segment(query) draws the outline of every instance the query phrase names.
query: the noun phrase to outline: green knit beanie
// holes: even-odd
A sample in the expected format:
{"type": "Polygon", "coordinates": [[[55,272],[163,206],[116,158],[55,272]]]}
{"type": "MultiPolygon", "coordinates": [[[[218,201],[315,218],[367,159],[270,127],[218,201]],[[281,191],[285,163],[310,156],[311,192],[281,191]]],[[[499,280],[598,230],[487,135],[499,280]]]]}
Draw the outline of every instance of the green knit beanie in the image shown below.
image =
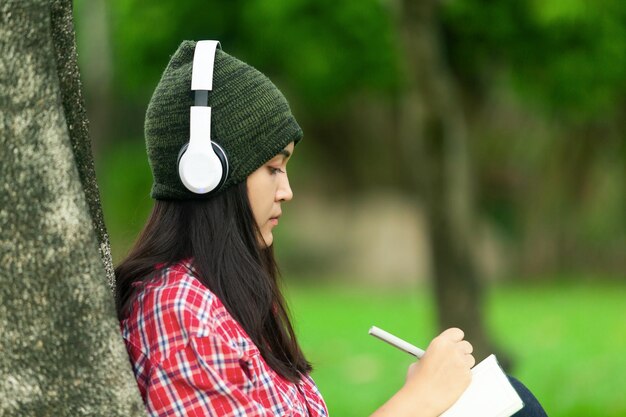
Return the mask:
{"type": "MultiPolygon", "coordinates": [[[[263,73],[217,48],[214,65],[213,90],[209,92],[208,103],[212,108],[211,125],[211,138],[223,148],[228,158],[229,174],[219,192],[245,180],[247,176],[275,156],[291,142],[298,142],[303,136],[302,130],[291,113],[287,100],[273,83],[263,73]]],[[[189,199],[206,198],[214,193],[199,195],[187,190],[179,178],[177,162],[180,150],[190,139],[190,108],[194,103],[194,96],[191,90],[192,65],[196,41],[183,41],[169,62],[154,92],[147,109],[145,121],[145,136],[147,152],[154,180],[151,196],[156,199],[189,199]]]]}

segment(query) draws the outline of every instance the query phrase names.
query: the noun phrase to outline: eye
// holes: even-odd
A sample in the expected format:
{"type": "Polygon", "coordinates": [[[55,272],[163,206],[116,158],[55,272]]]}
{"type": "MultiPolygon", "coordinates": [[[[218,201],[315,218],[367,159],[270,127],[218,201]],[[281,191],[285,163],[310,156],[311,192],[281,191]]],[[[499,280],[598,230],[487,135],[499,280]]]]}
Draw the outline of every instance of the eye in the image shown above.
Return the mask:
{"type": "Polygon", "coordinates": [[[271,173],[272,174],[284,173],[283,174],[286,172],[283,169],[270,166],[268,167],[271,173]]]}

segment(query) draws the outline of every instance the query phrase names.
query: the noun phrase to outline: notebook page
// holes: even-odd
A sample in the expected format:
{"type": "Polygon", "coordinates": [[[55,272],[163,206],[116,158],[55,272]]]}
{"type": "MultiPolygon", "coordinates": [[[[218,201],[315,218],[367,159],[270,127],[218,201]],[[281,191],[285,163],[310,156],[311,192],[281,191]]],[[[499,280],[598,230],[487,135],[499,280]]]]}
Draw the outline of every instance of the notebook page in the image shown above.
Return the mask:
{"type": "Polygon", "coordinates": [[[440,416],[444,417],[509,417],[523,407],[523,402],[511,384],[498,363],[496,357],[492,354],[472,369],[472,381],[469,386],[453,406],[440,416]]]}

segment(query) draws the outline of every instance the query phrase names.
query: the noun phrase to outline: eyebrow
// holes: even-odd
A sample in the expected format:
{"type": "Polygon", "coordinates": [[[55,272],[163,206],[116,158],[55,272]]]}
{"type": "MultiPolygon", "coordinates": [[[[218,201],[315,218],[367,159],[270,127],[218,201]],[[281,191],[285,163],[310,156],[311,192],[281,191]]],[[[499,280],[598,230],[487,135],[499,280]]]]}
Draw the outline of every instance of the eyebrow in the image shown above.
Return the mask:
{"type": "Polygon", "coordinates": [[[290,152],[286,149],[284,149],[279,152],[279,155],[283,155],[285,158],[285,159],[290,157],[291,156],[291,152],[290,152]]]}

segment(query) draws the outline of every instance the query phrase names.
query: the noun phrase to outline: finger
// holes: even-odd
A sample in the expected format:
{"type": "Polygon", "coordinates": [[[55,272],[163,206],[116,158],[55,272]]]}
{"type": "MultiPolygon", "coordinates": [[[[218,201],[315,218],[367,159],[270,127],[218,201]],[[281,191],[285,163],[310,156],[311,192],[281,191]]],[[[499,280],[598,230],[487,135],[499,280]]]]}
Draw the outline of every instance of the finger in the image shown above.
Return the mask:
{"type": "Polygon", "coordinates": [[[470,354],[473,352],[473,347],[471,343],[465,340],[461,340],[463,341],[459,342],[459,348],[463,353],[470,354]]]}
{"type": "Polygon", "coordinates": [[[464,332],[461,329],[457,328],[450,328],[442,332],[441,336],[443,336],[449,339],[450,340],[457,342],[463,340],[464,336],[464,332]]]}
{"type": "Polygon", "coordinates": [[[467,366],[470,368],[474,367],[476,361],[473,355],[470,354],[464,355],[467,362],[467,366]]]}

